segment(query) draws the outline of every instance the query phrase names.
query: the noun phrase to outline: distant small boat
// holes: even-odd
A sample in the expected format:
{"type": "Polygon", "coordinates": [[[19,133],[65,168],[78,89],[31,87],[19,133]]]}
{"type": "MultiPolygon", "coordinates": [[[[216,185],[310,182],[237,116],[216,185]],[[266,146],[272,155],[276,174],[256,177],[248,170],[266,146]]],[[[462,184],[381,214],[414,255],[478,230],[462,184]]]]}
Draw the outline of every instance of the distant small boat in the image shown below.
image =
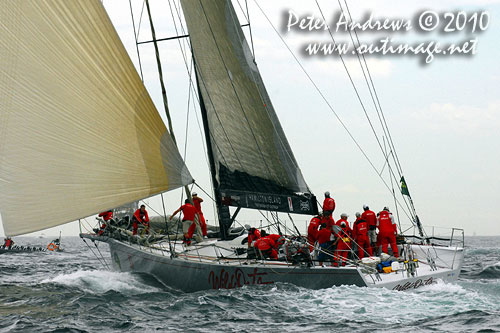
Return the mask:
{"type": "Polygon", "coordinates": [[[59,238],[57,238],[53,240],[47,245],[47,249],[50,251],[58,252],[62,252],[63,250],[60,244],[61,236],[61,232],[59,238]]]}

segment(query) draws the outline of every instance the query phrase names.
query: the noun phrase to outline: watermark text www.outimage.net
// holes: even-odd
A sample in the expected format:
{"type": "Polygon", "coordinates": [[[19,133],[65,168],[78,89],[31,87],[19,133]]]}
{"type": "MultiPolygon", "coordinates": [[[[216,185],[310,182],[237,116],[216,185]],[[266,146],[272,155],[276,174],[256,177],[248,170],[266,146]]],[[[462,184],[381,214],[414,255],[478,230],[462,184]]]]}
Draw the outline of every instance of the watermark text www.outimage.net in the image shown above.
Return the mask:
{"type": "Polygon", "coordinates": [[[430,64],[436,57],[455,56],[472,56],[477,53],[478,45],[478,35],[489,28],[490,21],[489,11],[477,11],[469,12],[461,11],[439,12],[431,10],[424,10],[419,12],[410,19],[402,18],[376,18],[372,13],[368,13],[360,20],[351,19],[350,15],[343,12],[335,13],[332,19],[328,21],[322,16],[318,17],[311,15],[300,15],[291,10],[283,12],[283,29],[285,33],[303,32],[315,37],[322,33],[327,35],[328,40],[322,41],[308,42],[301,46],[301,52],[308,56],[350,56],[371,55],[386,56],[403,55],[418,56],[423,64],[430,64]],[[430,40],[407,42],[402,42],[400,37],[411,31],[424,36],[432,32],[438,32],[447,42],[430,40]],[[360,41],[360,37],[368,32],[386,35],[375,39],[368,42],[360,41]],[[448,42],[451,39],[457,39],[452,42],[448,42]]]}

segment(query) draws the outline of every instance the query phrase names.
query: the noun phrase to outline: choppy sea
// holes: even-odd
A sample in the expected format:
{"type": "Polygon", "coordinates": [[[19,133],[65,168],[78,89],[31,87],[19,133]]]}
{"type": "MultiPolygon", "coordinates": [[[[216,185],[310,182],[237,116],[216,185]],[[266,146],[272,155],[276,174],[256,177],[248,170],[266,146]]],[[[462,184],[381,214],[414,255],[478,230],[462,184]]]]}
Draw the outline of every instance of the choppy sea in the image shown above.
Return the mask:
{"type": "MultiPolygon", "coordinates": [[[[500,332],[500,237],[466,237],[467,252],[460,278],[456,283],[439,283],[408,292],[345,286],[321,290],[310,290],[286,284],[247,287],[234,290],[215,290],[192,293],[181,293],[168,288],[149,275],[114,272],[105,268],[78,237],[70,237],[61,239],[66,251],[61,253],[0,254],[0,332],[104,332],[127,331],[141,332],[158,331],[233,331],[244,332],[267,331],[309,331],[320,332],[337,331],[384,332],[388,331],[451,332],[500,332]]],[[[18,237],[14,240],[21,245],[47,245],[51,239],[18,237]]],[[[109,250],[105,244],[100,247],[103,256],[109,260],[109,250]]]]}

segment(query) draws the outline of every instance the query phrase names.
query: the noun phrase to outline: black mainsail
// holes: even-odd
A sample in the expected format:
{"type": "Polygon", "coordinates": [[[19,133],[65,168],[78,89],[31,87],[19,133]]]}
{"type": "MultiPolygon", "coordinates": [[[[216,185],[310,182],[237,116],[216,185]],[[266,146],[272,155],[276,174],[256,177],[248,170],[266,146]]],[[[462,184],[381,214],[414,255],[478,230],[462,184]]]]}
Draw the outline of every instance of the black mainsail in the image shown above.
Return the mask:
{"type": "Polygon", "coordinates": [[[273,107],[231,2],[224,0],[211,1],[195,0],[183,0],[182,4],[191,42],[200,94],[207,141],[212,168],[215,191],[218,203],[221,225],[227,227],[227,215],[222,217],[221,211],[229,211],[224,206],[232,206],[302,214],[316,214],[317,210],[316,200],[305,182],[273,107]]]}

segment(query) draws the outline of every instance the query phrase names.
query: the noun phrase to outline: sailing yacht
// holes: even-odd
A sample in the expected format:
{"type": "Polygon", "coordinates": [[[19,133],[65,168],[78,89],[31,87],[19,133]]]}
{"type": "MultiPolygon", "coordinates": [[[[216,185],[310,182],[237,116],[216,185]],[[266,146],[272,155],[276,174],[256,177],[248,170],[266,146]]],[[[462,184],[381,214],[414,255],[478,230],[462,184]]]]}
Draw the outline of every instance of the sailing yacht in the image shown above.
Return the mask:
{"type": "MultiPolygon", "coordinates": [[[[23,234],[66,223],[158,194],[184,187],[189,198],[189,186],[194,181],[177,148],[170,122],[168,131],[162,120],[100,1],[25,1],[5,0],[0,8],[0,40],[4,46],[0,52],[0,185],[0,207],[5,233],[10,236],[23,234]],[[18,211],[23,211],[23,219],[18,218],[18,211]]],[[[114,269],[150,273],[166,285],[188,292],[207,289],[229,288],[283,282],[309,288],[325,288],[347,284],[405,290],[444,280],[457,280],[463,260],[463,244],[436,245],[423,234],[401,245],[406,260],[389,273],[382,274],[364,261],[352,260],[344,267],[324,267],[316,265],[312,257],[297,261],[286,254],[278,261],[250,258],[241,250],[246,234],[231,229],[240,209],[255,209],[288,214],[317,215],[317,201],[304,178],[276,114],[231,2],[226,0],[181,0],[182,9],[189,33],[219,227],[217,236],[189,247],[183,245],[172,234],[131,235],[127,228],[117,225],[106,235],[82,233],[82,239],[109,244],[114,269]]],[[[286,239],[286,248],[305,247],[296,227],[297,233],[286,239]]],[[[168,115],[166,94],[163,88],[164,105],[168,115]]],[[[413,222],[420,228],[420,223],[415,215],[413,222]]]]}

